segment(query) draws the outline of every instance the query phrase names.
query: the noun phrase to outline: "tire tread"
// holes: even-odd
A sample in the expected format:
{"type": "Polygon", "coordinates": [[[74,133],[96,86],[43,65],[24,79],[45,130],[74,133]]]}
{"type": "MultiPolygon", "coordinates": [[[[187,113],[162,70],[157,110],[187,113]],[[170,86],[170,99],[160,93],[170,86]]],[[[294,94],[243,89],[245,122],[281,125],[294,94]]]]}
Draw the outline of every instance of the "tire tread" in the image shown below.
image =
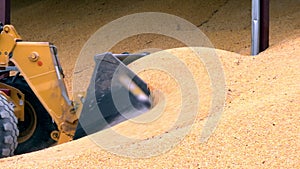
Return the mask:
{"type": "Polygon", "coordinates": [[[19,132],[18,128],[17,127],[17,121],[13,111],[10,104],[9,104],[7,100],[4,96],[0,95],[0,143],[0,158],[14,155],[14,152],[17,147],[18,144],[17,139],[19,132]]]}

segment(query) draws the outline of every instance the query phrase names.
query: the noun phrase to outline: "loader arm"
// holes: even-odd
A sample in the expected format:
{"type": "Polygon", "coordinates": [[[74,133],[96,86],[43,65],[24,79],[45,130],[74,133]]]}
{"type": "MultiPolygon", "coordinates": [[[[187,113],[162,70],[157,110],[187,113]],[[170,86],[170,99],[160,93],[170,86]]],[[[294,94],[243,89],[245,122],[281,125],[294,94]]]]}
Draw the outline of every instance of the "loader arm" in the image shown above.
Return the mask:
{"type": "Polygon", "coordinates": [[[63,79],[63,75],[56,55],[56,50],[54,46],[47,42],[23,42],[12,25],[5,25],[0,36],[0,44],[1,48],[0,55],[0,67],[7,67],[9,62],[9,61],[13,62],[33,91],[57,125],[59,132],[54,139],[58,140],[58,144],[72,140],[78,123],[78,117],[76,116],[72,101],[70,101],[67,92],[63,79]]]}

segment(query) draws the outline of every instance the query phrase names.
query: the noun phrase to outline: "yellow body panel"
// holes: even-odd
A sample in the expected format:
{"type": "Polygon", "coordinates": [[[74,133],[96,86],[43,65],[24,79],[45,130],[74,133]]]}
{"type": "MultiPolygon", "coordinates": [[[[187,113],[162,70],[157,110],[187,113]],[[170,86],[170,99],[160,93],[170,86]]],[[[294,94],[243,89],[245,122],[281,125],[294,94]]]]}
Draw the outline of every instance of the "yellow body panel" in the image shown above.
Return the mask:
{"type": "Polygon", "coordinates": [[[2,93],[1,94],[5,96],[8,100],[9,102],[13,102],[14,106],[15,104],[14,111],[15,115],[19,121],[24,121],[24,100],[25,102],[24,94],[19,90],[18,89],[11,86],[7,85],[3,83],[0,83],[0,88],[3,89],[9,89],[10,91],[10,96],[6,96],[6,94],[2,93]]]}
{"type": "Polygon", "coordinates": [[[37,43],[23,42],[18,42],[15,48],[11,61],[16,65],[23,76],[31,88],[44,106],[48,112],[56,112],[55,114],[50,114],[57,124],[59,122],[58,119],[61,119],[65,108],[70,106],[64,106],[65,102],[61,95],[61,93],[57,79],[56,74],[51,56],[49,45],[48,43],[41,43],[35,44],[37,43]],[[38,61],[31,61],[28,57],[32,52],[36,52],[40,55],[38,61]]]}

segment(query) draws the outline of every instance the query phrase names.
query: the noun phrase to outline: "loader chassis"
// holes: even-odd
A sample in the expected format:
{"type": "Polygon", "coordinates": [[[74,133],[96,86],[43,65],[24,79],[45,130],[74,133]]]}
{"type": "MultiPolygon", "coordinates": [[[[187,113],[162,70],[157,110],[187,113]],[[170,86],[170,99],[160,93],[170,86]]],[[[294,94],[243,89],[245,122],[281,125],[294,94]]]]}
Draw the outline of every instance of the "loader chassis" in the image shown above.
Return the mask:
{"type": "MultiPolygon", "coordinates": [[[[78,118],[75,113],[72,103],[69,99],[63,79],[63,73],[57,58],[55,46],[47,42],[23,42],[21,38],[12,25],[5,25],[1,34],[0,35],[0,68],[5,71],[11,64],[16,67],[22,76],[26,81],[38,99],[48,112],[57,125],[59,131],[53,131],[52,138],[58,141],[58,144],[72,140],[75,130],[77,126],[78,118]]],[[[16,106],[20,109],[15,114],[19,121],[24,120],[24,108],[16,106]]],[[[20,101],[12,98],[16,103],[20,101]]],[[[0,84],[0,87],[6,84],[0,84]]],[[[15,90],[13,87],[11,91],[15,90]]]]}

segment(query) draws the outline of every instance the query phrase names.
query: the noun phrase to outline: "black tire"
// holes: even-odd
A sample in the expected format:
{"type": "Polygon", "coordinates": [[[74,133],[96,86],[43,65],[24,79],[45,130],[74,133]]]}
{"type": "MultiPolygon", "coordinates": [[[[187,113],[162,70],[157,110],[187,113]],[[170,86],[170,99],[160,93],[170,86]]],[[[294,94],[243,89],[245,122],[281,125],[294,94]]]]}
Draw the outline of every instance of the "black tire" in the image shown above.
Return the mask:
{"type": "Polygon", "coordinates": [[[17,127],[17,119],[14,114],[13,110],[12,105],[10,105],[5,97],[0,94],[0,158],[7,157],[14,155],[14,152],[17,147],[18,144],[17,139],[19,132],[18,128],[17,127]]]}
{"type": "Polygon", "coordinates": [[[11,77],[4,79],[4,83],[14,87],[20,90],[25,96],[25,121],[23,122],[19,121],[18,126],[20,133],[18,139],[19,144],[16,150],[15,149],[15,154],[21,154],[39,150],[49,147],[56,143],[51,137],[51,131],[57,130],[57,126],[53,121],[51,117],[41,103],[24,79],[24,78],[20,76],[18,77],[11,77]]]}

